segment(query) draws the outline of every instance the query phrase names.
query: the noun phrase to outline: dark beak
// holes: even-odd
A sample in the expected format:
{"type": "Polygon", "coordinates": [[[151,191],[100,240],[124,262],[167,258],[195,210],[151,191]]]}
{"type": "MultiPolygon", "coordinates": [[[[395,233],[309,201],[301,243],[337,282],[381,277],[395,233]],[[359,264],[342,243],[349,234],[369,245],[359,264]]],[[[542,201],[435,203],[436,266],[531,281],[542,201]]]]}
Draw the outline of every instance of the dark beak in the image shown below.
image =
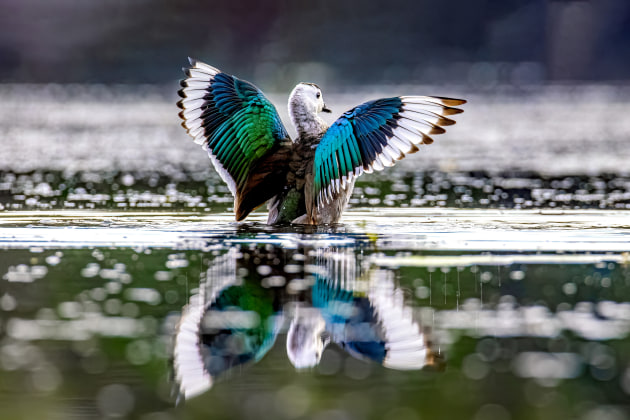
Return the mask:
{"type": "Polygon", "coordinates": [[[330,113],[332,112],[324,103],[323,109],[322,107],[322,112],[330,113]]]}

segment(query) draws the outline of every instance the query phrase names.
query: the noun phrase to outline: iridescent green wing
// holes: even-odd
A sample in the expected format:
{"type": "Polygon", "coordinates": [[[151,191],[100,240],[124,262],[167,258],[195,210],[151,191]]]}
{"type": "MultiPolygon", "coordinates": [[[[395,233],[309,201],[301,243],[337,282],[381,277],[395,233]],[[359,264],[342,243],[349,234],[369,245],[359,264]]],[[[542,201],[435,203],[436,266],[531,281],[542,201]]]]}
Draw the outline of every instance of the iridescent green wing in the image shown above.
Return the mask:
{"type": "Polygon", "coordinates": [[[364,103],[345,113],[330,126],[317,147],[313,167],[313,182],[312,201],[309,207],[313,210],[330,202],[355,178],[365,172],[384,169],[407,155],[418,151],[418,145],[433,143],[432,135],[446,132],[442,127],[452,125],[455,121],[446,117],[464,112],[454,106],[465,104],[465,100],[438,97],[416,96],[403,96],[375,100],[364,103]]]}
{"type": "Polygon", "coordinates": [[[225,182],[235,198],[234,206],[237,220],[242,220],[253,210],[278,193],[284,185],[288,159],[290,155],[291,143],[289,136],[273,104],[252,84],[222,72],[215,68],[201,62],[190,59],[191,67],[183,69],[188,77],[181,82],[182,88],[179,93],[182,99],[177,104],[182,110],[179,115],[184,120],[182,124],[190,136],[207,151],[215,168],[225,182]]]}

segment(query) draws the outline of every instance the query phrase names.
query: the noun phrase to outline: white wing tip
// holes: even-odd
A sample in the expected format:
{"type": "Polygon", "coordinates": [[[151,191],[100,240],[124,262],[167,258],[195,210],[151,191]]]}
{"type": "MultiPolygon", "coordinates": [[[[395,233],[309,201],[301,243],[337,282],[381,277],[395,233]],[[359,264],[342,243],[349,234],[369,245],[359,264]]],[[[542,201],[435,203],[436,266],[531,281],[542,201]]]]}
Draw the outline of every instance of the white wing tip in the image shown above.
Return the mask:
{"type": "Polygon", "coordinates": [[[203,313],[203,299],[199,296],[192,296],[189,304],[184,308],[175,338],[173,354],[173,362],[175,375],[181,394],[187,399],[201,394],[211,388],[213,384],[212,378],[206,370],[204,366],[204,362],[201,353],[198,333],[201,320],[203,313]]]}
{"type": "Polygon", "coordinates": [[[188,57],[188,60],[191,66],[198,68],[206,69],[206,70],[215,72],[216,73],[220,72],[220,70],[201,61],[191,57],[188,57]]]}
{"type": "Polygon", "coordinates": [[[430,102],[432,103],[450,107],[465,105],[467,101],[463,99],[445,97],[429,96],[415,96],[411,95],[409,96],[400,96],[400,99],[404,102],[402,103],[408,102],[412,103],[423,102],[430,102]]]}

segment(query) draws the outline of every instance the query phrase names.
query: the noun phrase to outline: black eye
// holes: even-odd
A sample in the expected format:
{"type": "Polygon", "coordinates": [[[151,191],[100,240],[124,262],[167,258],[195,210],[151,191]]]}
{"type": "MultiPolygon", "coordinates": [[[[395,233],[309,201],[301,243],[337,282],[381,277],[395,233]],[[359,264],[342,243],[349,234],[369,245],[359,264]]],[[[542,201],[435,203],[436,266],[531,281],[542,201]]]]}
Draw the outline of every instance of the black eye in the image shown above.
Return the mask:
{"type": "Polygon", "coordinates": [[[316,96],[318,99],[321,97],[321,93],[319,92],[318,93],[317,91],[316,96]]]}

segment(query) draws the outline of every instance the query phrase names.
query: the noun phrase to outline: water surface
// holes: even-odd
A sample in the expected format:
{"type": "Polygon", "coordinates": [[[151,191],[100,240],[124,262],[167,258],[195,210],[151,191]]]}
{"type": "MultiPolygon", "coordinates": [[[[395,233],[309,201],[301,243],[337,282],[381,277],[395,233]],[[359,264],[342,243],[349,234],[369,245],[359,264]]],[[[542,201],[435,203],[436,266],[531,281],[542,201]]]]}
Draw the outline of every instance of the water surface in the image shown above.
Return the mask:
{"type": "MultiPolygon", "coordinates": [[[[474,418],[534,418],[538,416],[576,416],[604,412],[623,416],[630,386],[626,353],[630,328],[630,279],[627,216],[621,211],[583,210],[550,211],[438,209],[415,210],[412,221],[408,210],[383,208],[348,213],[343,225],[313,229],[270,228],[261,223],[263,215],[244,225],[231,222],[231,214],[61,211],[11,212],[0,216],[0,264],[4,273],[0,293],[3,334],[1,356],[5,414],[11,418],[30,417],[43,413],[88,418],[115,416],[138,418],[255,418],[262,406],[276,418],[380,418],[393,415],[474,418]],[[349,351],[347,343],[331,340],[315,366],[300,368],[288,356],[286,336],[298,308],[312,308],[314,279],[327,278],[333,290],[343,290],[350,302],[379,300],[372,290],[385,288],[412,320],[412,330],[423,336],[433,361],[401,370],[385,366],[376,358],[349,351]],[[200,387],[192,372],[176,372],[171,364],[180,316],[201,297],[209,312],[214,301],[200,290],[224,290],[223,282],[263,286],[274,300],[275,339],[258,361],[254,356],[226,370],[195,365],[213,379],[200,387]],[[265,261],[243,260],[243,255],[254,252],[265,256],[265,261]],[[287,293],[294,279],[301,279],[299,290],[287,293]],[[233,271],[216,270],[232,263],[233,271]],[[344,260],[344,270],[333,269],[344,260]]],[[[380,329],[385,321],[375,317],[372,326],[380,329]]]]}
{"type": "MultiPolygon", "coordinates": [[[[0,418],[128,418],[149,419],[256,418],[311,419],[453,418],[464,419],[621,419],[630,417],[630,244],[630,187],[627,120],[607,117],[628,112],[623,89],[556,87],[494,93],[452,92],[471,99],[462,120],[431,146],[384,173],[361,177],[341,225],[321,227],[267,227],[264,210],[256,212],[244,223],[233,222],[232,199],[203,154],[178,127],[174,97],[155,87],[51,86],[1,86],[0,121],[3,145],[0,167],[0,418]]],[[[327,98],[327,103],[340,112],[361,101],[382,95],[380,90],[327,98]]]]}

